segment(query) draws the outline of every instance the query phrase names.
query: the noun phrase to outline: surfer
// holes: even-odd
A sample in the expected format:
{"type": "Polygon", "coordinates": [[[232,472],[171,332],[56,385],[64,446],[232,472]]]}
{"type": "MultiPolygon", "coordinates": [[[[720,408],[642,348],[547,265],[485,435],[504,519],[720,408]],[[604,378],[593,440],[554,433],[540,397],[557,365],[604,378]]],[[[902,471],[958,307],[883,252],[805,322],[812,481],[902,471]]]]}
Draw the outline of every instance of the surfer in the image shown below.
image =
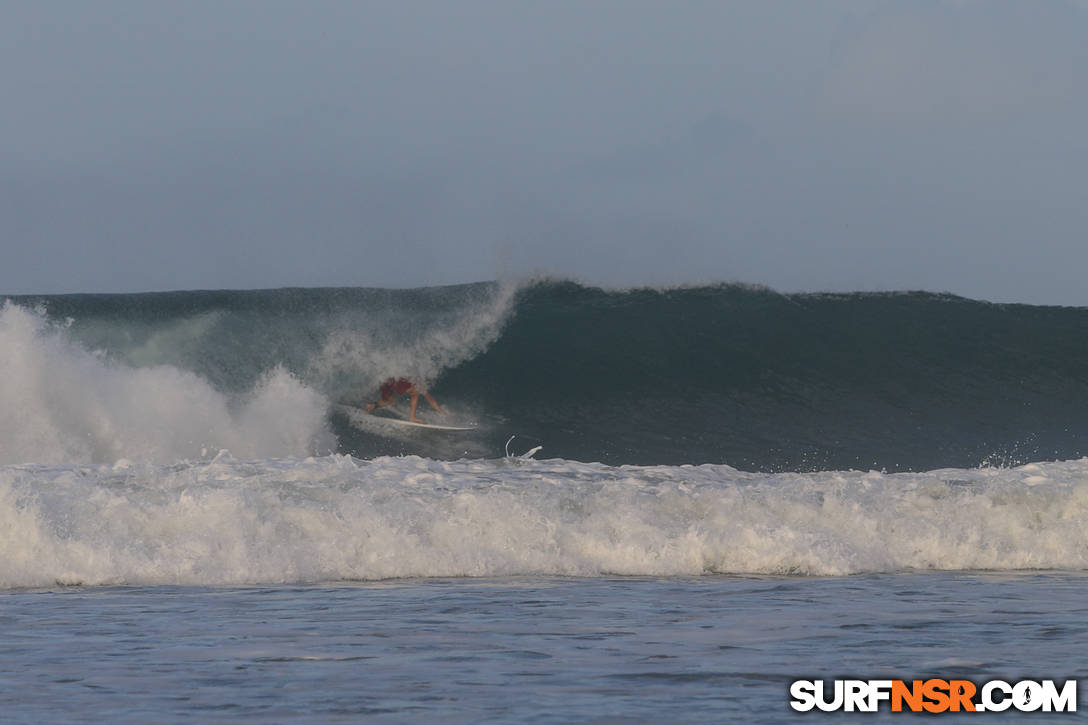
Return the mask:
{"type": "Polygon", "coordinates": [[[446,415],[446,411],[441,408],[429,392],[418,390],[412,382],[406,378],[397,378],[389,377],[381,385],[379,391],[379,400],[368,403],[365,407],[366,412],[372,412],[379,408],[387,407],[396,403],[401,395],[406,394],[410,395],[410,402],[409,421],[417,423],[424,423],[421,419],[417,418],[416,413],[419,398],[421,394],[433,408],[442,415],[446,415]]]}

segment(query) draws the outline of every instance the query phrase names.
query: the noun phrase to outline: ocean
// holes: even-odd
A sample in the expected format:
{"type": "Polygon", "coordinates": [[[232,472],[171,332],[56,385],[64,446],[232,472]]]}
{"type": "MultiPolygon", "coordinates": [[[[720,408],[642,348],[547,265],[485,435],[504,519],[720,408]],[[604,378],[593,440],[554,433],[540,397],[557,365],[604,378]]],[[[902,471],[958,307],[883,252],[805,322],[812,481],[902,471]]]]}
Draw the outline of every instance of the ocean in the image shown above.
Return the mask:
{"type": "MultiPolygon", "coordinates": [[[[791,722],[823,715],[790,708],[792,681],[964,679],[976,683],[1084,679],[1088,646],[1088,309],[995,304],[930,293],[785,294],[739,284],[608,291],[561,279],[401,290],[297,289],[10,297],[0,311],[0,621],[3,625],[0,708],[5,722],[480,722],[791,722]],[[440,432],[348,417],[338,405],[365,405],[388,376],[406,376],[432,392],[449,416],[419,406],[427,421],[472,424],[471,432],[440,432]]],[[[946,721],[1021,718],[1015,708],[1001,713],[945,713],[946,721]]],[[[1072,713],[1031,712],[1032,722],[1068,722],[1072,713]]],[[[901,719],[885,705],[863,719],[901,719]]]]}

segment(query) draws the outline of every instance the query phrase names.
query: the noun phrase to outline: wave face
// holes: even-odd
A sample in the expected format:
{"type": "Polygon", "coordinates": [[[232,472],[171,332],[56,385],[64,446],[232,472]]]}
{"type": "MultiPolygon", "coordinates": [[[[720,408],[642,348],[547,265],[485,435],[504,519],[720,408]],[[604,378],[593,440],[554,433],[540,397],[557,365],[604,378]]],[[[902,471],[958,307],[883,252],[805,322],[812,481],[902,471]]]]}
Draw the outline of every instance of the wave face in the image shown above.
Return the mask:
{"type": "Polygon", "coordinates": [[[829,575],[910,570],[1085,569],[1088,565],[1088,460],[1035,464],[1012,469],[947,470],[928,473],[744,473],[727,466],[614,467],[556,459],[540,461],[519,459],[440,461],[415,457],[388,457],[366,460],[334,455],[319,458],[240,461],[224,454],[210,461],[171,465],[124,463],[108,466],[6,466],[0,472],[0,589],[76,584],[235,585],[431,576],[599,575],[694,576],[710,573],[829,575]]]}
{"type": "Polygon", "coordinates": [[[920,470],[1073,458],[1083,455],[1088,427],[1088,309],[995,305],[945,295],[913,294],[788,295],[735,286],[655,291],[606,292],[570,284],[546,284],[526,290],[506,331],[486,353],[447,373],[443,383],[517,423],[512,430],[538,436],[551,454],[581,460],[649,464],[724,463],[746,470],[812,470],[851,469],[920,470]]]}
{"type": "Polygon", "coordinates": [[[103,464],[125,459],[160,463],[209,458],[225,448],[238,458],[348,454],[361,458],[410,453],[440,459],[500,457],[511,434],[514,453],[542,444],[540,456],[617,465],[723,464],[749,471],[887,470],[895,472],[1077,458],[1085,454],[1085,405],[1088,400],[1088,309],[998,305],[924,293],[791,295],[738,286],[610,292],[562,281],[517,286],[485,284],[413,290],[323,289],[27,297],[10,299],[0,310],[0,403],[7,414],[0,423],[0,463],[103,464]],[[380,379],[401,374],[424,382],[454,415],[479,421],[480,430],[462,437],[415,431],[358,431],[328,407],[334,402],[362,402],[373,398],[380,379]]]}

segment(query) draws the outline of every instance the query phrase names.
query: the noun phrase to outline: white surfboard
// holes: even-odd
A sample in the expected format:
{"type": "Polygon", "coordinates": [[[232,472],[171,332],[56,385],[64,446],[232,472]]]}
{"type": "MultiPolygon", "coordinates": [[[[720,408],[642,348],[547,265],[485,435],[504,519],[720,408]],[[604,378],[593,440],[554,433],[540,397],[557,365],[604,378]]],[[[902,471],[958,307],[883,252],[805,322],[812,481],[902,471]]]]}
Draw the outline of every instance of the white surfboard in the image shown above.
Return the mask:
{"type": "Polygon", "coordinates": [[[477,426],[464,426],[435,424],[415,422],[400,418],[390,417],[386,415],[376,415],[358,407],[340,404],[334,407],[345,413],[357,428],[360,422],[365,426],[374,423],[418,428],[445,431],[468,431],[475,430],[477,426]]]}

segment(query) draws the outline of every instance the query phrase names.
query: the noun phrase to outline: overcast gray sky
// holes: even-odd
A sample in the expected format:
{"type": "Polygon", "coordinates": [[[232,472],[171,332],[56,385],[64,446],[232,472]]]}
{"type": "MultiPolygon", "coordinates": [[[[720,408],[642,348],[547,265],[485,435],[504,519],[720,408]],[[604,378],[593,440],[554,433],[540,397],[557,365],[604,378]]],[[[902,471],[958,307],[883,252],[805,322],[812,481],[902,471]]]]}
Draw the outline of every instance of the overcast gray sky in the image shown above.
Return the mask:
{"type": "Polygon", "coordinates": [[[440,2],[306,1],[0,0],[0,294],[331,285],[416,286],[545,273],[613,286],[729,281],[765,284],[783,291],[925,289],[1000,301],[1088,305],[1088,7],[1072,0],[821,0],[725,2],[447,0],[440,2]]]}

